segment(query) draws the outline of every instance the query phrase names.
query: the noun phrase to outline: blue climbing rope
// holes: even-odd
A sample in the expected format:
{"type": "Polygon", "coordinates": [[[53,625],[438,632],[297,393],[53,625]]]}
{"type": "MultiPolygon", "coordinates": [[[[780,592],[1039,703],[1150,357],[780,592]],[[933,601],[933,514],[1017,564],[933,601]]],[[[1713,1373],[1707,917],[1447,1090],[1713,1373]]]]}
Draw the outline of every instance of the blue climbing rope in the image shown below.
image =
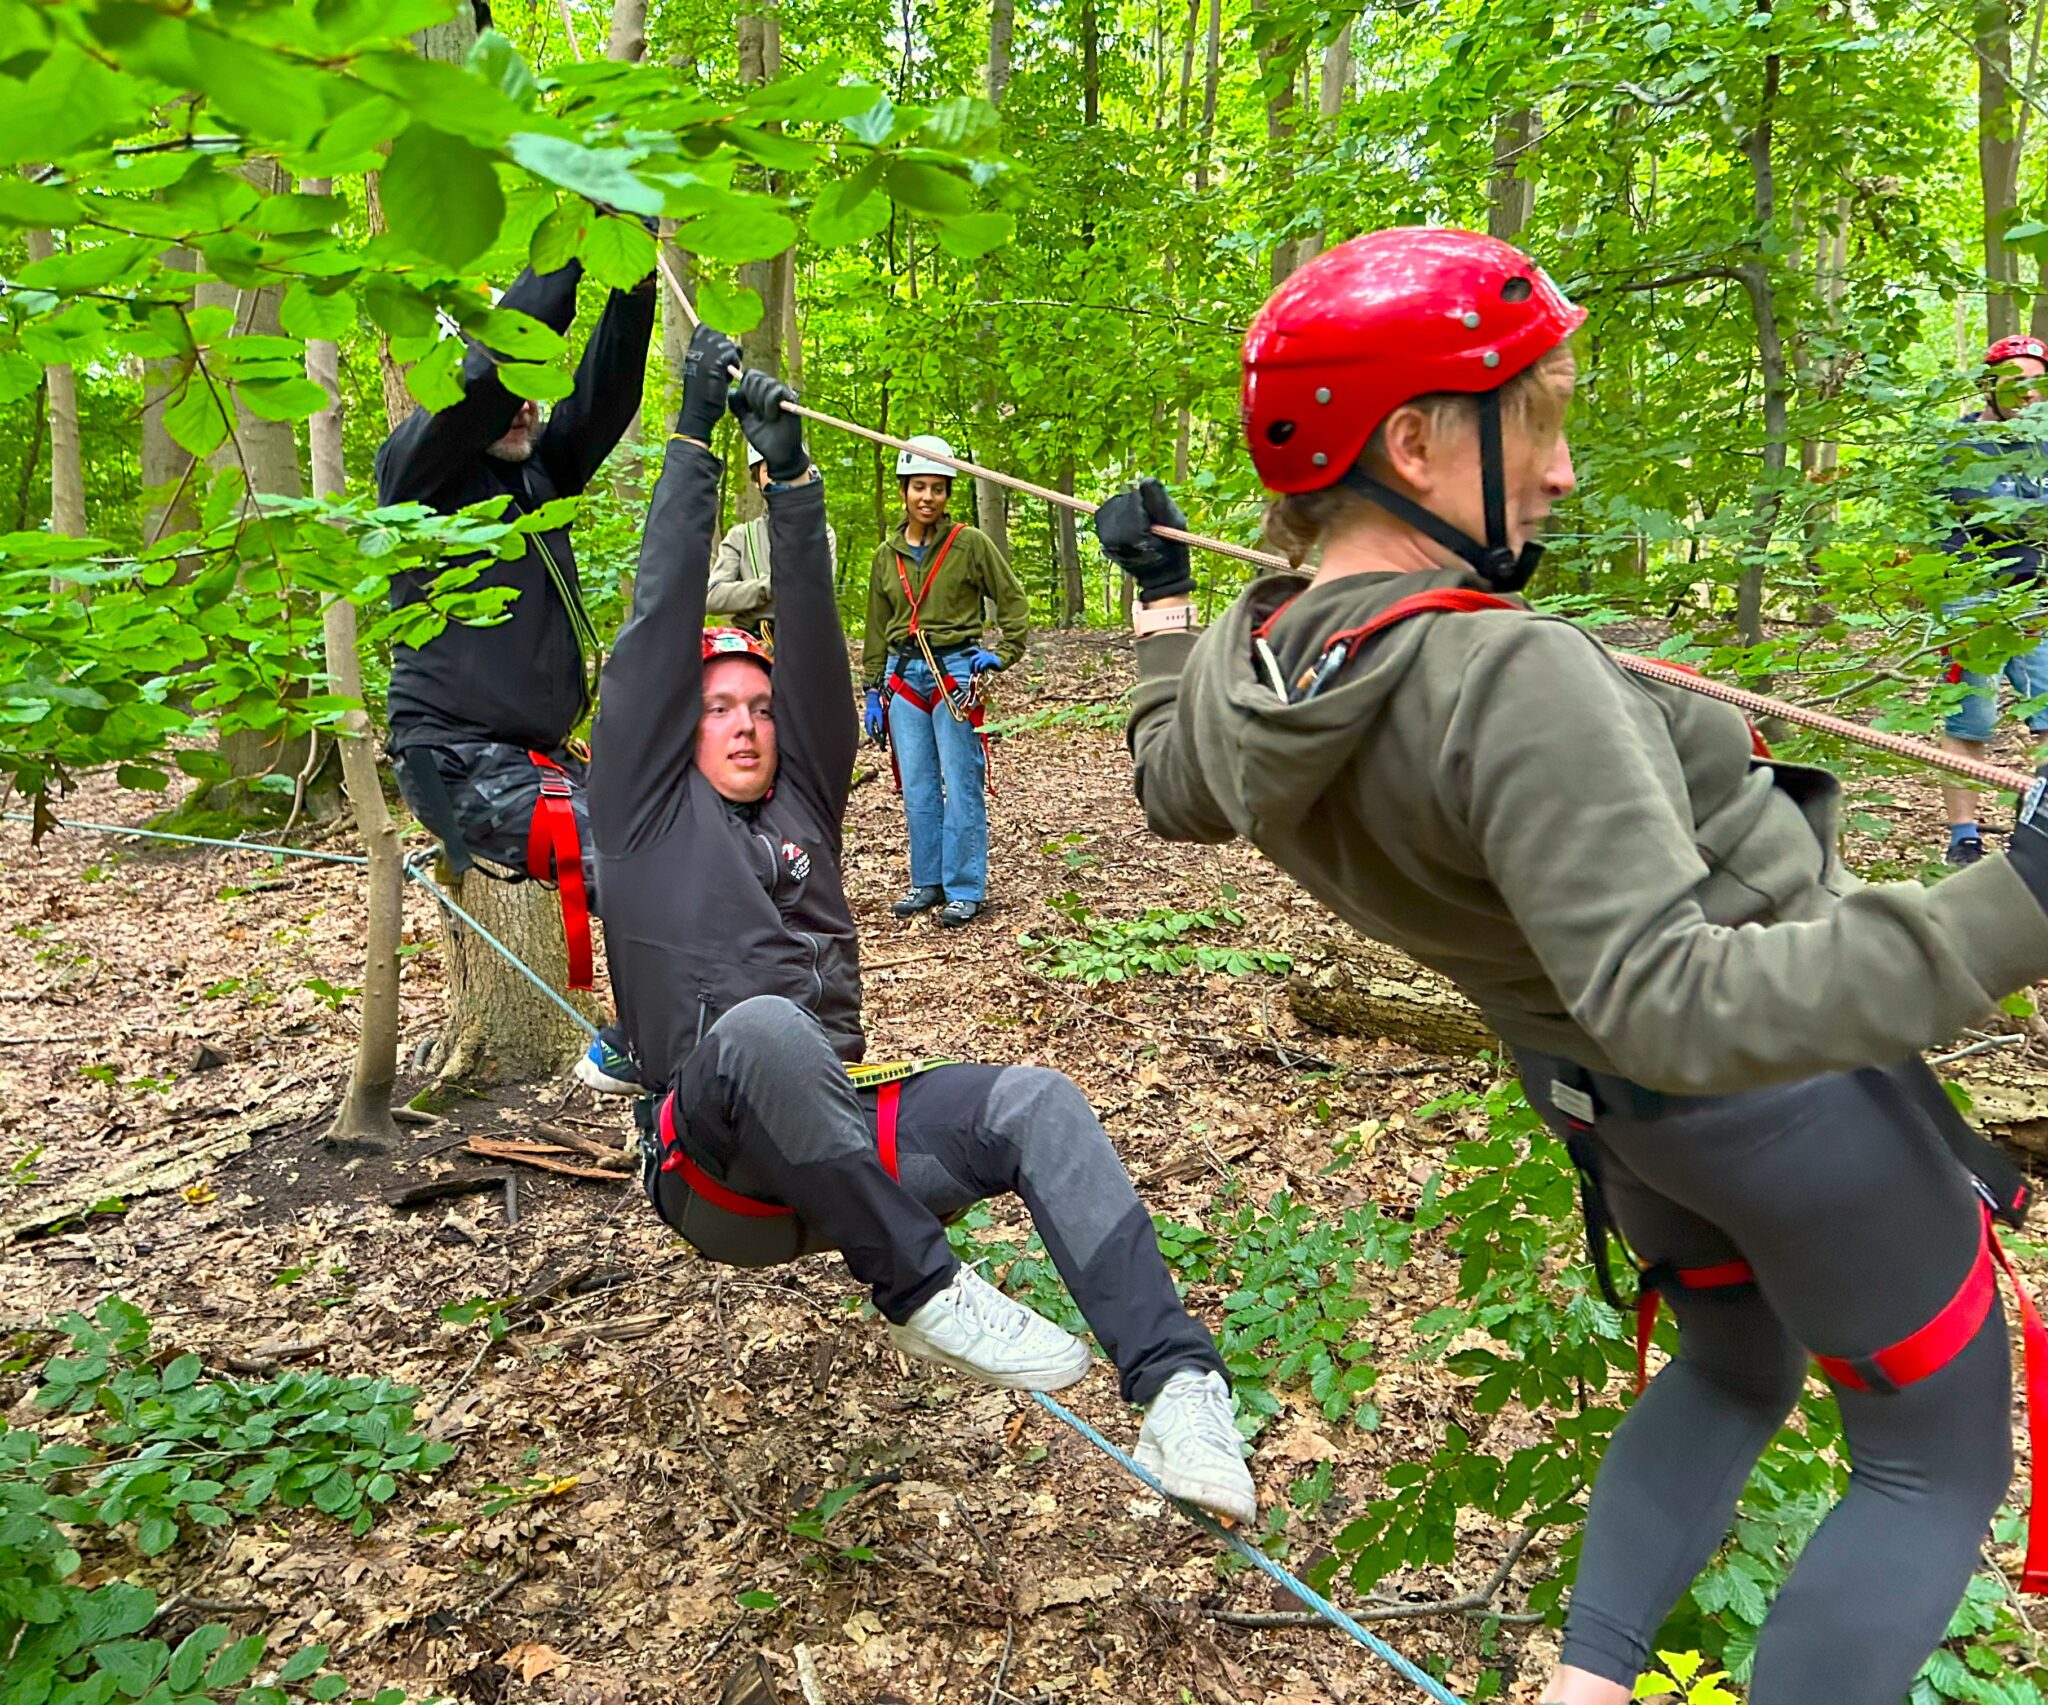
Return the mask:
{"type": "Polygon", "coordinates": [[[1153,1475],[1088,1423],[1048,1395],[1034,1392],[1033,1400],[1173,1505],[1186,1517],[1218,1539],[1331,1624],[1368,1649],[1402,1677],[1440,1705],[1464,1705],[1463,1701],[1427,1672],[1419,1668],[1277,1562],[1269,1558],[1238,1533],[1198,1508],[1171,1496],[1153,1475]]]}
{"type": "MultiPolygon", "coordinates": [[[[1172,1497],[1155,1477],[1083,1419],[1044,1393],[1031,1393],[1037,1403],[1190,1519],[1335,1627],[1351,1637],[1439,1705],[1465,1705],[1459,1697],[1244,1538],[1201,1509],[1172,1497]]],[[[421,866],[427,852],[411,854],[404,862],[404,875],[424,887],[447,912],[462,922],[589,1036],[599,1034],[589,1020],[426,874],[421,866]]],[[[59,821],[56,827],[149,838],[349,864],[367,864],[362,856],[77,821],[59,821]]],[[[32,821],[25,813],[4,813],[9,821],[32,821]]]]}

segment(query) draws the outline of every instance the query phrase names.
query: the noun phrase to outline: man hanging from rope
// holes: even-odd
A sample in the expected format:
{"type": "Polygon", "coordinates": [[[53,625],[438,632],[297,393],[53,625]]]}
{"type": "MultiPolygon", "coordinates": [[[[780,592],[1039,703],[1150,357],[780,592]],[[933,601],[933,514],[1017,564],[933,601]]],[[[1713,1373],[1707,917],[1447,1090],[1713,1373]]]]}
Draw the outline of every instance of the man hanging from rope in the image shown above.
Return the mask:
{"type": "MultiPolygon", "coordinates": [[[[2008,859],[1985,859],[1938,885],[1861,885],[1839,861],[1835,778],[1764,755],[1736,710],[1618,668],[1591,635],[1520,603],[1550,510],[1575,488],[1563,425],[1576,374],[1568,339],[1584,317],[1524,254],[1471,232],[1411,229],[1353,239],[1295,272],[1257,315],[1244,348],[1244,420],[1255,467],[1274,493],[1267,535],[1297,562],[1319,552],[1316,577],[1267,576],[1196,641],[1187,549],[1150,531],[1184,523],[1156,481],[1101,508],[1097,534],[1139,583],[1138,681],[1129,727],[1139,796],[1154,831],[1180,841],[1248,839],[1350,925],[1449,976],[1510,1046],[1531,1101],[1567,1143],[1582,1173],[1598,1276],[1614,1224],[1640,1263],[1645,1341],[1661,1294],[1681,1323],[1678,1349],[1615,1433],[1598,1471],[1558,1670],[1541,1698],[1556,1705],[1624,1705],[1666,1612],[1721,1545],[1748,1472],[1799,1396],[1811,1354],[1836,1390],[1852,1468],[1849,1489],[1809,1542],[1760,1632],[1750,1705],[1896,1705],[1949,1624],[2011,1475],[2010,1370],[1989,1219],[2017,1220],[2027,1183],[1965,1124],[1917,1054],[2048,971],[2048,813],[2024,808],[2008,859]]],[[[2023,1582],[2048,1587],[2048,1526],[2038,1490],[2023,1582]]],[[[2048,1344],[2028,1303],[2029,1386],[2048,1381],[2048,1344]]]]}
{"type": "Polygon", "coordinates": [[[1004,1387],[1051,1391],[1084,1377],[1087,1346],[960,1264],[942,1222],[992,1194],[1020,1194],[1083,1314],[1117,1366],[1124,1398],[1146,1408],[1136,1455],[1176,1494],[1248,1525],[1257,1512],[1221,1363],[1208,1332],[1180,1306],[1146,1212],[1086,1099],[1056,1071],[970,1064],[865,1069],[858,945],[840,869],[843,822],[858,743],[828,551],[823,487],[779,381],[749,371],[729,402],[769,471],[766,499],[778,587],[776,656],[740,630],[703,627],[721,465],[709,447],[741,351],[724,335],[700,327],[688,351],[682,408],[648,516],[630,615],[606,667],[589,796],[606,900],[609,965],[623,1030],[656,1096],[643,1103],[644,1181],[657,1212],[709,1260],[760,1267],[835,1248],[870,1294],[897,1349],[1004,1387]]]}
{"type": "MultiPolygon", "coordinates": [[[[714,556],[707,597],[709,613],[771,643],[774,614],[773,566],[768,518],[765,512],[728,529],[714,556]]],[[[768,480],[764,462],[758,451],[748,444],[746,452],[748,478],[764,490],[768,480]]],[[[836,535],[828,523],[827,542],[836,582],[836,535]]]]}
{"type": "MultiPolygon", "coordinates": [[[[476,861],[560,885],[573,986],[590,986],[590,913],[598,905],[595,861],[589,849],[583,759],[570,747],[572,732],[588,710],[600,646],[585,608],[567,526],[558,525],[530,534],[524,553],[509,561],[487,560],[476,588],[511,587],[518,593],[503,622],[488,627],[452,623],[420,648],[394,647],[389,696],[390,748],[403,794],[420,821],[440,839],[458,873],[476,861]]],[[[487,499],[510,498],[508,519],[584,491],[639,410],[654,309],[653,274],[639,289],[612,292],[578,366],[573,391],[544,418],[538,404],[514,395],[496,374],[506,357],[472,341],[463,360],[463,399],[439,411],[417,410],[388,435],[374,462],[380,504],[416,501],[446,515],[487,499]]],[[[575,261],[547,275],[525,272],[498,303],[564,333],[574,317],[581,264],[575,261]]],[[[429,598],[431,576],[404,575],[392,580],[392,602],[401,607],[429,598]]]]}

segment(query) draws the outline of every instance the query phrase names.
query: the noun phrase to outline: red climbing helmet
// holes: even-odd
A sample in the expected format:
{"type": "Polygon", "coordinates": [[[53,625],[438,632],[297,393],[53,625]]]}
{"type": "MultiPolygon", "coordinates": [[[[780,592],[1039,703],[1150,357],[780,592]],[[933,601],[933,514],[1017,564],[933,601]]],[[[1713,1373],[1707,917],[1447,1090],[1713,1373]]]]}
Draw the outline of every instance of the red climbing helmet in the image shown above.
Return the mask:
{"type": "Polygon", "coordinates": [[[702,661],[708,663],[719,656],[743,656],[754,660],[772,672],[772,654],[762,640],[744,630],[728,626],[706,628],[702,633],[702,661]]]}
{"type": "Polygon", "coordinates": [[[2002,338],[1992,343],[1985,352],[1984,361],[1985,366],[1994,366],[2004,362],[2024,358],[2032,358],[2048,365],[2048,344],[2039,338],[2023,334],[2002,338]]]}
{"type": "Polygon", "coordinates": [[[1452,228],[1403,227],[1357,237],[1315,258],[1280,285],[1254,319],[1243,345],[1242,415],[1251,453],[1264,485],[1281,494],[1311,491],[1336,484],[1357,460],[1370,436],[1396,407],[1436,391],[1482,393],[1500,387],[1570,335],[1585,317],[1524,253],[1497,239],[1452,228]]]}
{"type": "Polygon", "coordinates": [[[1303,493],[1345,483],[1458,554],[1495,590],[1515,590],[1525,584],[1542,550],[1534,541],[1518,552],[1508,550],[1499,388],[1570,336],[1585,317],[1523,252],[1496,239],[1453,228],[1404,227],[1356,237],[1306,264],[1275,291],[1253,321],[1243,345],[1242,417],[1251,453],[1264,485],[1279,493],[1303,493]],[[1370,437],[1396,407],[1441,391],[1478,395],[1487,538],[1482,544],[1368,475],[1358,461],[1370,437]]]}

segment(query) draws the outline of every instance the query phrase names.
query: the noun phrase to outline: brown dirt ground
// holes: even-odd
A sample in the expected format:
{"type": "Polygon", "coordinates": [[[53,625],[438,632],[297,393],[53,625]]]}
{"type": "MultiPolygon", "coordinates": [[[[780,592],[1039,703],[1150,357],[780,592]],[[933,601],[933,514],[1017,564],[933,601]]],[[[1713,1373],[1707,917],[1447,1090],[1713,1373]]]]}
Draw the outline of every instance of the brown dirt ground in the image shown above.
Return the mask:
{"type": "MultiPolygon", "coordinates": [[[[563,1079],[469,1104],[384,1159],[337,1156],[320,1139],[353,1048],[354,1000],[332,1011],[312,982],[346,987],[359,972],[355,869],[57,834],[36,852],[13,823],[0,836],[0,1219],[128,1161],[216,1132],[252,1132],[252,1147],[201,1182],[0,1249],[0,1331],[122,1293],[158,1319],[160,1345],[200,1351],[216,1373],[279,1353],[340,1372],[389,1374],[421,1387],[420,1415],[462,1453],[361,1540],[304,1516],[244,1525],[150,1565],[111,1555],[105,1565],[220,1605],[238,1630],[268,1629],[273,1651],[328,1640],[353,1678],[487,1701],[709,1701],[757,1649],[784,1699],[799,1698],[799,1647],[834,1705],[1083,1698],[1320,1705],[1416,1697],[1339,1634],[1227,1626],[1208,1612],[1288,1607],[1109,1462],[1015,1394],[977,1391],[904,1363],[857,1313],[836,1257],[761,1276],[703,1264],[659,1225],[633,1187],[520,1172],[516,1226],[491,1194],[398,1214],[388,1192],[470,1166],[449,1144],[471,1131],[530,1136],[539,1122],[619,1141],[628,1120],[563,1079]],[[786,1528],[824,1492],[866,1476],[876,1483],[833,1524],[836,1543],[872,1548],[874,1562],[833,1559],[786,1528]],[[503,1344],[438,1318],[446,1302],[545,1295],[503,1344]],[[488,1517],[488,1485],[525,1486],[533,1495],[488,1517]],[[737,1598],[772,1591],[779,1608],[748,1613],[737,1598]]],[[[969,932],[892,920],[885,907],[905,879],[901,814],[884,777],[856,789],[848,831],[848,886],[864,930],[872,1057],[939,1054],[1061,1066],[1094,1098],[1154,1211],[1197,1222],[1226,1182],[1260,1201],[1283,1187],[1327,1215],[1372,1201],[1407,1212],[1458,1130],[1411,1112],[1484,1068],[1298,1031],[1270,977],[1161,979],[1087,989],[1038,975],[1016,936],[1063,925],[1045,902],[1071,887],[1101,916],[1209,905],[1231,883],[1248,917],[1236,939],[1307,961],[1340,949],[1344,933],[1249,849],[1170,847],[1143,834],[1118,730],[1050,730],[1006,738],[998,754],[992,913],[969,932]],[[1337,1135],[1370,1130],[1362,1163],[1325,1176],[1337,1135]]],[[[1404,1361],[1407,1324],[1454,1288],[1442,1252],[1427,1245],[1372,1285],[1383,1421],[1374,1433],[1332,1427],[1297,1393],[1253,1463],[1267,1501],[1334,1452],[1339,1495],[1294,1535],[1297,1567],[1379,1486],[1385,1467],[1433,1449],[1448,1418],[1507,1445],[1526,1419],[1471,1414],[1460,1381],[1404,1361]]],[[[1556,1645],[1547,1629],[1507,1628],[1484,1654],[1479,1622],[1438,1618],[1382,1628],[1410,1656],[1440,1658],[1460,1691],[1497,1666],[1513,1699],[1531,1699],[1556,1645]]],[[[1130,680],[1125,646],[1083,636],[1051,641],[999,692],[999,711],[1115,700],[1130,680]]],[[[430,900],[409,890],[402,1059],[436,1030],[444,997],[430,900]]],[[[1508,1535],[1475,1526],[1454,1567],[1397,1583],[1416,1600],[1450,1596],[1486,1581],[1508,1535]]],[[[1930,844],[1941,819],[1931,787],[1899,783],[1892,849],[1930,844]]],[[[1100,1368],[1068,1400],[1112,1437],[1129,1441],[1135,1422],[1100,1368]]],[[[66,816],[142,822],[146,802],[98,785],[65,802],[66,816]]],[[[1541,1543],[1524,1555],[1499,1603],[1509,1611],[1555,1561],[1541,1543]]],[[[1020,1213],[1003,1206],[996,1229],[1020,1237],[1020,1213]]]]}

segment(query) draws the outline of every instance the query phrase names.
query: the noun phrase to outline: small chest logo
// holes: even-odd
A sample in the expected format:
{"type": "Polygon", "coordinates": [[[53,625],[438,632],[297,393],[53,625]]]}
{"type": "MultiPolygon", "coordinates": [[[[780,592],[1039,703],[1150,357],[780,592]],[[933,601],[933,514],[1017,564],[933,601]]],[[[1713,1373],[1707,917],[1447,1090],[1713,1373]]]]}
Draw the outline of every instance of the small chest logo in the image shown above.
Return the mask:
{"type": "Polygon", "coordinates": [[[782,856],[793,880],[800,882],[806,880],[812,868],[812,861],[809,854],[792,841],[786,840],[781,845],[782,856]]]}

